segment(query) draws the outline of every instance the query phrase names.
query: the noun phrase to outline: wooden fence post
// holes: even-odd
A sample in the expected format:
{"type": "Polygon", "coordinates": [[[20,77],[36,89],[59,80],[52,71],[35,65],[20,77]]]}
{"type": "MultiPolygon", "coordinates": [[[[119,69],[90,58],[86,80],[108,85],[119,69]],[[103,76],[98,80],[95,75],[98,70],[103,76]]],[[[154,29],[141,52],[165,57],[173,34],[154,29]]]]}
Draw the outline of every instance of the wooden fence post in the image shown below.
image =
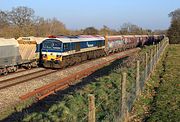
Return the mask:
{"type": "Polygon", "coordinates": [[[158,45],[159,45],[159,50],[158,53],[160,57],[160,51],[161,47],[160,46],[160,41],[158,45]]]}
{"type": "Polygon", "coordinates": [[[136,78],[136,97],[139,95],[140,91],[140,62],[141,61],[137,60],[137,65],[136,78]]]}
{"type": "Polygon", "coordinates": [[[88,118],[88,122],[95,122],[96,118],[95,117],[95,99],[94,95],[90,94],[88,95],[89,99],[89,111],[88,118]]]}
{"type": "Polygon", "coordinates": [[[153,62],[152,66],[152,70],[153,72],[156,64],[156,46],[154,50],[153,48],[153,62]]]}
{"type": "Polygon", "coordinates": [[[157,45],[157,49],[156,52],[157,50],[156,55],[156,63],[158,60],[158,49],[159,51],[158,47],[158,43],[157,45]]]}
{"type": "Polygon", "coordinates": [[[122,91],[121,95],[122,93],[121,104],[122,102],[121,107],[121,115],[123,116],[121,116],[124,121],[127,121],[127,110],[126,97],[126,81],[127,73],[124,72],[122,75],[123,76],[122,78],[121,91],[122,91]]]}
{"type": "Polygon", "coordinates": [[[150,60],[150,72],[152,72],[153,66],[153,49],[151,49],[150,60]]]}
{"type": "Polygon", "coordinates": [[[156,54],[157,50],[157,46],[155,44],[155,49],[154,53],[155,51],[154,56],[154,64],[156,64],[156,56],[157,58],[156,54]]]}
{"type": "Polygon", "coordinates": [[[164,45],[166,41],[164,39],[161,44],[162,48],[164,48],[164,45]]]}
{"type": "Polygon", "coordinates": [[[145,80],[147,79],[148,73],[147,75],[148,67],[148,53],[146,53],[145,56],[145,80]]]}

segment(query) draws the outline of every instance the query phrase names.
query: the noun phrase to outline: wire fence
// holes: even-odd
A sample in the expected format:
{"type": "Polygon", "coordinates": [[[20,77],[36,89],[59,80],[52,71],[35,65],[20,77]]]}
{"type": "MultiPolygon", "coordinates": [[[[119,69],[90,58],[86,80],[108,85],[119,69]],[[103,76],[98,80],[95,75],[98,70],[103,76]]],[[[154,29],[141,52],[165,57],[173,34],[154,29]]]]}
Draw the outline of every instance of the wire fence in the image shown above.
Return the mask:
{"type": "MultiPolygon", "coordinates": [[[[123,76],[119,79],[121,79],[120,84],[121,86],[121,88],[119,89],[114,90],[114,91],[107,96],[106,96],[108,100],[104,101],[101,102],[96,105],[89,105],[89,107],[93,110],[94,109],[94,118],[91,118],[90,113],[88,114],[90,115],[85,118],[90,118],[85,120],[90,122],[101,121],[107,122],[111,121],[114,122],[119,121],[123,121],[127,119],[128,112],[131,112],[133,105],[135,101],[138,96],[144,89],[145,84],[156,66],[157,63],[165,49],[169,43],[169,42],[168,38],[166,38],[158,44],[153,46],[156,48],[149,51],[150,52],[145,54],[145,60],[144,58],[145,64],[145,65],[142,69],[144,70],[140,71],[141,64],[138,64],[138,60],[136,70],[128,71],[127,73],[126,80],[124,83],[122,80],[123,78],[124,80],[123,76]],[[108,104],[111,102],[114,102],[114,110],[112,113],[112,110],[105,110],[108,109],[108,104]],[[113,97],[114,93],[119,95],[114,96],[117,98],[113,98],[117,101],[112,101],[112,97],[113,97]],[[90,107],[93,106],[95,107],[93,108],[90,107]],[[124,88],[122,88],[122,87],[126,87],[124,88]],[[125,89],[125,91],[122,90],[125,89]],[[105,102],[109,101],[108,102],[108,103],[105,102]],[[122,84],[125,83],[124,85],[122,84]]],[[[96,103],[94,98],[94,104],[96,103]]],[[[111,105],[110,109],[111,108],[113,108],[111,105]]]]}

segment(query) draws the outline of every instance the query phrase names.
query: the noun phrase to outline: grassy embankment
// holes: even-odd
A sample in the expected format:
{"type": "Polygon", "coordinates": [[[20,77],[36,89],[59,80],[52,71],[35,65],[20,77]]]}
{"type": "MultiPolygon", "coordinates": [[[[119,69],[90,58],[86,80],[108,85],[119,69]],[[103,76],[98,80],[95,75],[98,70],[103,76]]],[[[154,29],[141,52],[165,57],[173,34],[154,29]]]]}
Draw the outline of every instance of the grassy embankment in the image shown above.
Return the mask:
{"type": "Polygon", "coordinates": [[[163,56],[162,60],[159,63],[153,74],[150,79],[146,84],[146,86],[145,90],[142,94],[139,99],[136,103],[133,111],[131,116],[133,121],[138,121],[159,122],[176,122],[180,121],[180,69],[180,45],[169,45],[168,49],[166,49],[166,51],[163,56]]]}
{"type": "MultiPolygon", "coordinates": [[[[94,94],[96,98],[96,112],[97,120],[113,120],[119,113],[120,105],[120,87],[121,75],[123,71],[127,72],[128,76],[128,86],[130,86],[129,91],[135,88],[135,80],[136,64],[135,62],[138,58],[141,62],[141,70],[145,63],[144,58],[145,52],[147,52],[154,47],[152,46],[148,46],[142,49],[138,54],[132,56],[125,60],[119,60],[114,62],[110,65],[98,71],[94,75],[82,80],[86,83],[80,83],[77,85],[73,86],[67,90],[62,95],[62,92],[57,93],[57,94],[37,103],[33,104],[32,107],[22,110],[23,106],[18,106],[16,107],[18,111],[13,114],[8,120],[19,121],[78,121],[87,116],[88,110],[88,94],[94,94]]],[[[10,110],[9,113],[13,113],[10,110]]],[[[87,118],[84,119],[87,120],[87,118]]]]}

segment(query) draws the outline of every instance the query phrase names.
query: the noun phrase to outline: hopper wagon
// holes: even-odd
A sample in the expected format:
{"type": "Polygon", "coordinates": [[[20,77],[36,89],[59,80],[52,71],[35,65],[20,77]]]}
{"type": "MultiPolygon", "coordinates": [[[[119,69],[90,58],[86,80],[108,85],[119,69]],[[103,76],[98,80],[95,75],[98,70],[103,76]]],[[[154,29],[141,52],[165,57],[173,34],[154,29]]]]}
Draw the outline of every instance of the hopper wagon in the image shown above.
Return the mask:
{"type": "Polygon", "coordinates": [[[4,74],[4,75],[8,73],[9,72],[15,72],[20,67],[24,67],[28,69],[29,69],[32,67],[37,67],[39,60],[40,54],[39,56],[40,45],[41,41],[45,38],[27,37],[21,37],[17,39],[17,40],[13,38],[9,39],[0,38],[0,74],[4,74]]]}

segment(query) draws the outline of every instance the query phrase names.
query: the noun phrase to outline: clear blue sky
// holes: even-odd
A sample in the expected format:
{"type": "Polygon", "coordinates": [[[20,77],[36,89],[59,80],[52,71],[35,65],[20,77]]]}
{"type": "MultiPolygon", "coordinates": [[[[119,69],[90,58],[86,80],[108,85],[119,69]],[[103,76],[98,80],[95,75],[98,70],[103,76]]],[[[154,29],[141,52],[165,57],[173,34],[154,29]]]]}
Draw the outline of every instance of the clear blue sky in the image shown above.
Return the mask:
{"type": "Polygon", "coordinates": [[[111,28],[119,29],[123,23],[128,22],[139,25],[144,28],[157,29],[167,29],[170,24],[170,18],[167,16],[170,12],[180,7],[180,0],[0,0],[0,10],[11,10],[12,7],[22,6],[26,6],[31,8],[35,10],[35,14],[42,17],[49,18],[56,17],[65,24],[67,28],[72,29],[77,29],[84,28],[89,26],[93,26],[97,28],[101,28],[104,24],[111,28]]]}

